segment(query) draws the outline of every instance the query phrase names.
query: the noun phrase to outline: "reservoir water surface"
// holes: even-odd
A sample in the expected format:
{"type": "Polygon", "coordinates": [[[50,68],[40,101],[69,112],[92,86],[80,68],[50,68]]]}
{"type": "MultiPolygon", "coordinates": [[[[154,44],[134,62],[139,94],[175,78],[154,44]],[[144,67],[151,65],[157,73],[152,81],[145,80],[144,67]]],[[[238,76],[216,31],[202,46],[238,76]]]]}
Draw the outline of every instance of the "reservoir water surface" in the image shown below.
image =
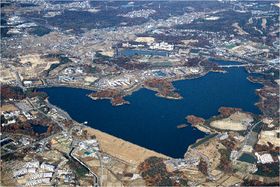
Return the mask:
{"type": "Polygon", "coordinates": [[[109,100],[101,100],[95,101],[86,96],[92,91],[82,89],[68,88],[61,87],[45,88],[40,90],[48,93],[50,102],[66,111],[75,120],[79,122],[88,121],[89,126],[123,139],[144,147],[164,154],[176,158],[182,158],[189,145],[193,144],[196,140],[205,136],[206,134],[190,126],[178,130],[176,126],[186,122],[185,117],[191,114],[205,118],[209,118],[214,115],[218,115],[218,108],[222,106],[231,107],[238,107],[246,111],[257,114],[261,113],[255,105],[259,98],[255,93],[256,89],[261,87],[261,85],[249,82],[246,78],[249,74],[242,68],[229,68],[227,73],[210,73],[200,78],[189,80],[175,81],[174,85],[177,89],[184,99],[180,100],[170,100],[154,96],[155,92],[146,89],[142,89],[125,98],[131,104],[116,107],[112,107],[109,100]]]}

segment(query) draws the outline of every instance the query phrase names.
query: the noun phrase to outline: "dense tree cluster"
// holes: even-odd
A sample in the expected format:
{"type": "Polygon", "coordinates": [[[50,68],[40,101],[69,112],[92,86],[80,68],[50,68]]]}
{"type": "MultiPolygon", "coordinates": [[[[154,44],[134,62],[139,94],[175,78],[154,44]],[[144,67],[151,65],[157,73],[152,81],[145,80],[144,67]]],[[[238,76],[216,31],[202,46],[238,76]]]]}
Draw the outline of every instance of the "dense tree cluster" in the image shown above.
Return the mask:
{"type": "Polygon", "coordinates": [[[222,140],[221,139],[221,143],[229,150],[232,151],[236,146],[236,140],[234,138],[230,137],[228,139],[222,140]]]}
{"type": "Polygon", "coordinates": [[[1,101],[11,99],[19,100],[22,99],[26,97],[22,89],[18,87],[10,86],[6,85],[2,85],[1,88],[1,101]]]}
{"type": "Polygon", "coordinates": [[[203,173],[204,175],[208,175],[208,167],[206,161],[202,159],[200,159],[200,161],[198,165],[198,167],[199,171],[203,173]]]}
{"type": "Polygon", "coordinates": [[[228,150],[224,149],[220,149],[219,151],[221,155],[219,167],[218,165],[218,168],[225,172],[231,172],[232,170],[232,168],[230,158],[230,152],[228,150]]]}
{"type": "Polygon", "coordinates": [[[218,111],[219,111],[220,115],[223,117],[228,117],[234,113],[238,111],[241,111],[241,109],[239,108],[223,107],[220,107],[218,111]]]}
{"type": "Polygon", "coordinates": [[[37,91],[36,89],[32,88],[27,89],[27,91],[25,92],[19,87],[7,85],[2,85],[1,88],[1,101],[12,99],[17,100],[21,100],[27,97],[40,97],[38,98],[43,99],[47,98],[47,94],[44,92],[37,91]]]}
{"type": "Polygon", "coordinates": [[[37,126],[35,125],[47,127],[46,133],[49,134],[53,133],[58,131],[59,127],[53,123],[50,119],[44,118],[38,118],[36,119],[24,121],[17,121],[16,123],[12,124],[2,127],[1,131],[3,132],[7,132],[12,133],[23,134],[38,137],[43,135],[44,136],[46,135],[44,134],[38,134],[33,128],[33,126],[37,126]]]}
{"type": "Polygon", "coordinates": [[[160,79],[151,79],[153,80],[148,80],[144,82],[145,87],[153,89],[155,89],[158,93],[157,95],[165,97],[180,98],[181,98],[180,94],[176,92],[175,93],[175,88],[173,87],[172,82],[166,80],[160,79]]]}
{"type": "Polygon", "coordinates": [[[4,132],[17,133],[31,135],[35,135],[35,134],[32,130],[31,124],[27,122],[16,122],[18,123],[11,124],[7,126],[2,127],[1,131],[4,132]]]}
{"type": "MultiPolygon", "coordinates": [[[[274,156],[272,157],[279,155],[280,151],[280,147],[275,147],[272,143],[268,142],[267,141],[267,145],[256,144],[254,147],[254,150],[257,152],[268,152],[274,156]]],[[[278,158],[274,159],[277,160],[278,160],[278,158]]]]}
{"type": "Polygon", "coordinates": [[[260,164],[262,163],[257,164],[258,172],[257,170],[256,174],[262,176],[275,177],[279,177],[279,162],[272,162],[274,163],[260,164]]]}
{"type": "Polygon", "coordinates": [[[186,118],[188,122],[189,123],[193,125],[203,125],[205,121],[204,119],[193,115],[188,115],[186,118]]]}
{"type": "Polygon", "coordinates": [[[151,157],[147,159],[142,163],[138,166],[138,168],[141,174],[147,185],[152,186],[173,186],[174,183],[171,178],[172,174],[168,172],[162,158],[155,157],[151,157]]]}
{"type": "Polygon", "coordinates": [[[270,183],[265,183],[261,181],[256,180],[244,179],[244,180],[241,186],[278,186],[280,185],[278,180],[278,182],[270,183]]]}

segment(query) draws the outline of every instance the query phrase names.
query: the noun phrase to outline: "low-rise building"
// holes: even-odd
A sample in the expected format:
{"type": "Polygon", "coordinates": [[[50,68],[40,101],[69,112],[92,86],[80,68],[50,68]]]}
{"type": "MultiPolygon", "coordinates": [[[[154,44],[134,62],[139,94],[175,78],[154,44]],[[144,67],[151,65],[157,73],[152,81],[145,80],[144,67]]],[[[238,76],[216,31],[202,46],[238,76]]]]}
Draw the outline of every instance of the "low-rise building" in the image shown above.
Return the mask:
{"type": "Polygon", "coordinates": [[[39,178],[41,179],[29,180],[26,184],[26,186],[33,186],[38,185],[43,183],[46,184],[50,184],[50,178],[39,178]]]}
{"type": "Polygon", "coordinates": [[[169,44],[166,42],[162,42],[158,43],[154,43],[150,45],[150,49],[156,49],[163,50],[172,51],[174,49],[174,45],[170,44],[169,44]]]}
{"type": "Polygon", "coordinates": [[[26,168],[39,168],[40,164],[39,161],[33,161],[31,162],[27,162],[25,165],[26,168]]]}
{"type": "Polygon", "coordinates": [[[23,111],[23,115],[29,120],[33,119],[33,117],[30,113],[23,111]]]}
{"type": "Polygon", "coordinates": [[[272,158],[271,154],[265,153],[267,154],[263,154],[261,155],[257,153],[254,154],[256,155],[258,159],[258,163],[267,164],[265,163],[270,163],[274,162],[273,158],[272,158]]]}
{"type": "Polygon", "coordinates": [[[52,171],[52,173],[55,169],[55,166],[51,165],[52,164],[42,163],[40,167],[40,168],[48,171],[52,171]]]}

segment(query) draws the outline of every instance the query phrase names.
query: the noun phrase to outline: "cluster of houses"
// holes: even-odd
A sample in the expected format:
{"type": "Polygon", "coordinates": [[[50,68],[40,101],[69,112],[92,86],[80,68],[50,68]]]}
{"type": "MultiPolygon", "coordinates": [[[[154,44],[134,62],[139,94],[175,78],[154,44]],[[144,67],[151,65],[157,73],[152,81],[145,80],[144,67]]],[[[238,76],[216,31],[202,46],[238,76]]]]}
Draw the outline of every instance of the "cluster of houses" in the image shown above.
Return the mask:
{"type": "MultiPolygon", "coordinates": [[[[1,115],[3,118],[3,122],[1,122],[1,125],[2,127],[7,126],[11,124],[14,124],[21,113],[19,110],[14,110],[16,111],[2,111],[1,115]]],[[[34,118],[29,112],[23,111],[22,113],[28,121],[29,120],[34,119],[34,118]]]]}
{"type": "Polygon", "coordinates": [[[14,171],[13,173],[13,177],[17,179],[19,182],[20,183],[25,183],[26,186],[32,186],[42,184],[46,184],[50,185],[51,184],[51,180],[55,171],[56,166],[52,165],[53,164],[46,163],[44,162],[40,164],[40,162],[36,160],[35,161],[31,161],[26,163],[22,168],[14,171]],[[27,179],[24,177],[28,174],[29,174],[29,178],[27,179]]]}
{"type": "Polygon", "coordinates": [[[2,114],[4,121],[4,123],[0,124],[3,126],[1,127],[7,126],[11,124],[12,124],[16,123],[16,119],[20,113],[20,111],[13,111],[7,112],[9,111],[3,111],[2,114]]]}

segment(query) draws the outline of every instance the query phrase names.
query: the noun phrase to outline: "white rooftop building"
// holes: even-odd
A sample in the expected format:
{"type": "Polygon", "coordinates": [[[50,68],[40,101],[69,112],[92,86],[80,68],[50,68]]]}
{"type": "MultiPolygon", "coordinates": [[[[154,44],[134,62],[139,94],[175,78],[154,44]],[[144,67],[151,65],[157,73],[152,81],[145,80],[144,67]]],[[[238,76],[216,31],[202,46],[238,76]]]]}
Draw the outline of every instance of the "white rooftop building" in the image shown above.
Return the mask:
{"type": "Polygon", "coordinates": [[[16,171],[13,172],[13,176],[15,177],[27,174],[28,172],[29,171],[25,168],[21,168],[23,169],[20,169],[16,171]]]}
{"type": "Polygon", "coordinates": [[[36,168],[28,168],[28,173],[36,173],[36,168]]]}
{"type": "Polygon", "coordinates": [[[52,164],[42,163],[40,167],[41,168],[48,171],[52,171],[52,173],[55,169],[55,166],[51,165],[52,164]]]}
{"type": "Polygon", "coordinates": [[[258,162],[263,164],[275,162],[274,161],[272,157],[271,154],[265,153],[267,154],[260,155],[257,153],[254,154],[257,156],[258,160],[258,162]]]}
{"type": "MultiPolygon", "coordinates": [[[[23,137],[20,142],[25,146],[30,144],[30,141],[25,137],[23,137]]],[[[38,167],[39,167],[39,166],[38,165],[38,167]]]]}
{"type": "Polygon", "coordinates": [[[29,80],[25,80],[27,81],[23,81],[23,84],[26,86],[31,86],[33,82],[29,80]]]}
{"type": "Polygon", "coordinates": [[[40,164],[39,161],[33,161],[31,162],[27,162],[25,165],[26,168],[39,168],[40,164]]]}
{"type": "Polygon", "coordinates": [[[159,43],[152,43],[154,44],[150,45],[150,49],[156,49],[163,50],[172,51],[174,49],[174,45],[170,44],[169,44],[166,42],[161,42],[159,43]]]}
{"type": "Polygon", "coordinates": [[[88,149],[87,143],[86,145],[84,142],[79,142],[79,147],[80,151],[82,149],[88,149]]]}
{"type": "Polygon", "coordinates": [[[44,183],[47,184],[51,183],[50,182],[50,178],[43,178],[41,179],[31,180],[26,183],[26,186],[33,186],[44,183]]]}
{"type": "Polygon", "coordinates": [[[24,175],[28,173],[35,173],[36,172],[36,168],[27,168],[29,169],[25,168],[21,168],[23,169],[20,169],[16,171],[13,172],[13,177],[16,177],[24,175]]]}
{"type": "Polygon", "coordinates": [[[29,120],[33,119],[32,115],[30,113],[23,111],[23,115],[29,120]]]}
{"type": "Polygon", "coordinates": [[[33,175],[31,177],[32,180],[42,178],[52,178],[53,174],[52,172],[46,172],[44,173],[36,173],[33,175]]]}

